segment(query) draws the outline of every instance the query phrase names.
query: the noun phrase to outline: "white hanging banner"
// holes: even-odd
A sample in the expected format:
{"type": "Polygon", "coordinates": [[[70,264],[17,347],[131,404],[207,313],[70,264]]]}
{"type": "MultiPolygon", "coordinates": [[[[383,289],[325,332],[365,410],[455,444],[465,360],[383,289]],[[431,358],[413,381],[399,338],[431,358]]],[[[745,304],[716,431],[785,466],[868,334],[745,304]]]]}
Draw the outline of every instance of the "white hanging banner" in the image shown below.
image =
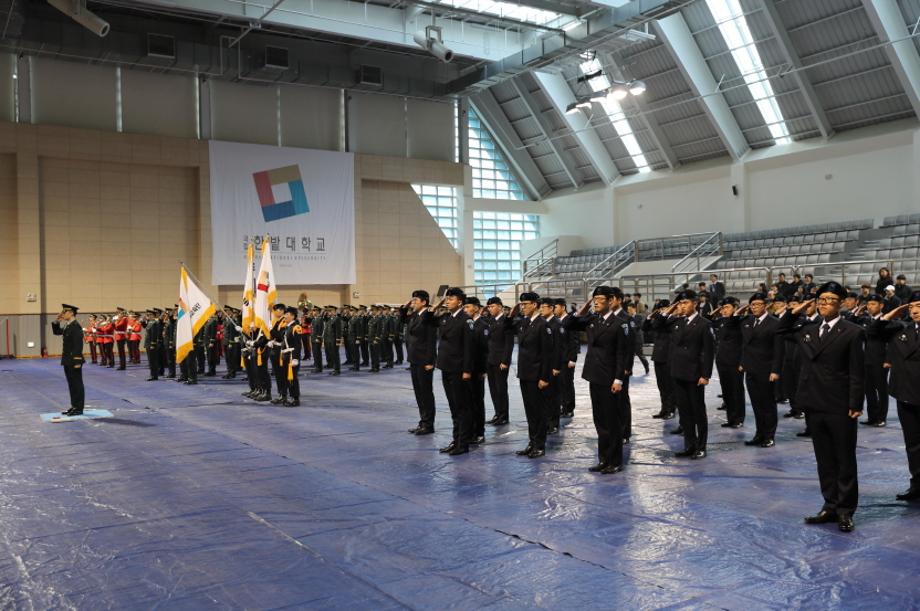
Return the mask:
{"type": "Polygon", "coordinates": [[[240,281],[238,269],[245,264],[247,243],[254,240],[258,247],[266,235],[270,236],[276,285],[335,284],[355,284],[354,154],[348,153],[215,141],[211,140],[209,146],[212,241],[212,283],[216,285],[237,285],[240,281]]]}

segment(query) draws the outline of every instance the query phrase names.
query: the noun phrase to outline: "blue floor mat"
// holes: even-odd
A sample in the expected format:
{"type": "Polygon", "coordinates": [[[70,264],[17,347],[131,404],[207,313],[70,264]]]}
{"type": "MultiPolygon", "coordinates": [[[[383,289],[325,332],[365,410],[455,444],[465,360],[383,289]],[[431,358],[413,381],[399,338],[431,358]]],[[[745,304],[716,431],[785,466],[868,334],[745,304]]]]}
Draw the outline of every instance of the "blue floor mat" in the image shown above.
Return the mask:
{"type": "Polygon", "coordinates": [[[710,416],[710,455],[705,461],[682,461],[672,456],[682,440],[665,432],[677,424],[650,418],[659,408],[654,376],[637,376],[631,383],[634,430],[624,473],[604,477],[587,472],[597,453],[587,390],[578,380],[576,417],[549,440],[547,458],[533,461],[513,455],[528,442],[519,391],[511,384],[511,425],[487,430],[487,442],[467,455],[451,459],[436,451],[450,439],[450,417],[438,382],[436,434],[425,438],[405,434],[417,419],[408,372],[399,367],[377,374],[301,375],[302,407],[291,409],[243,400],[244,382],[207,378],[193,388],[167,380],[146,383],[147,367],[133,366],[124,372],[88,365],[84,372],[88,404],[106,414],[81,424],[47,427],[38,417],[48,406],[68,403],[62,369],[50,361],[9,361],[0,370],[0,608],[32,608],[471,609],[758,609],[762,608],[891,609],[920,608],[920,506],[893,500],[908,480],[903,441],[893,408],[887,429],[859,427],[860,502],[855,533],[842,534],[833,526],[805,526],[801,517],[819,510],[821,501],[810,441],[796,437],[803,421],[782,418],[775,449],[747,448],[741,442],[753,433],[750,413],[745,430],[721,429],[717,382],[706,389],[710,416]]]}

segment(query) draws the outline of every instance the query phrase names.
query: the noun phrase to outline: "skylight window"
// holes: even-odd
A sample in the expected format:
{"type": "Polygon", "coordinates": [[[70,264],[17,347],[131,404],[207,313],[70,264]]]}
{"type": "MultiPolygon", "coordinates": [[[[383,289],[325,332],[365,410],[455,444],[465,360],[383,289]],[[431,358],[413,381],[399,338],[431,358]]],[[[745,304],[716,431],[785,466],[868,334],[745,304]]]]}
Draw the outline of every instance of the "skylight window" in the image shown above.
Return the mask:
{"type": "Polygon", "coordinates": [[[518,21],[542,25],[549,27],[564,28],[574,22],[577,26],[578,21],[576,17],[551,11],[525,6],[511,2],[488,0],[436,0],[439,4],[476,11],[483,14],[509,18],[518,21]]]}
{"type": "Polygon", "coordinates": [[[789,131],[775,98],[773,90],[742,9],[739,0],[705,0],[762,116],[776,143],[783,144],[791,142],[789,131]]]}
{"type": "MultiPolygon", "coordinates": [[[[614,90],[599,99],[591,99],[601,105],[637,168],[640,173],[648,173],[651,169],[624,113],[614,90]]],[[[587,81],[593,93],[611,89],[611,84],[608,78],[602,71],[602,67],[599,61],[595,58],[580,64],[580,69],[583,75],[595,74],[601,71],[601,74],[587,81]]],[[[623,88],[618,91],[625,91],[623,88]]]]}

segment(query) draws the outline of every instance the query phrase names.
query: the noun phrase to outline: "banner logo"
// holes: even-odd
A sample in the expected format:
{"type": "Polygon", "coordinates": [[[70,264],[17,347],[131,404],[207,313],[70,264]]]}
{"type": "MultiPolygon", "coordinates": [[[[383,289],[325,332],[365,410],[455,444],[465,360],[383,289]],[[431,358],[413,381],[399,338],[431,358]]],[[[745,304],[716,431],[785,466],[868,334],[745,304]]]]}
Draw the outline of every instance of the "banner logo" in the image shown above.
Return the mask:
{"type": "Polygon", "coordinates": [[[265,222],[270,222],[310,212],[300,171],[298,165],[292,165],[270,170],[257,172],[253,174],[255,185],[265,222]]]}

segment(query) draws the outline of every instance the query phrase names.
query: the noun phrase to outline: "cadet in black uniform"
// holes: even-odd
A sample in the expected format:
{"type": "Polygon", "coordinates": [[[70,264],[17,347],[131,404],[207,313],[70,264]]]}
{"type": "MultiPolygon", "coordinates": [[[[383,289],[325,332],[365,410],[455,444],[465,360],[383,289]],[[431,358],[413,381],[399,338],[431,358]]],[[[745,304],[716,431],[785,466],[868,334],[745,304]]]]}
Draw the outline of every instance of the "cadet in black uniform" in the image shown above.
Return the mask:
{"type": "Polygon", "coordinates": [[[356,371],[360,371],[361,359],[361,346],[365,341],[363,325],[363,321],[359,316],[356,308],[350,307],[350,317],[348,320],[348,340],[350,344],[350,350],[352,362],[351,370],[356,371]]]}
{"type": "Polygon", "coordinates": [[[748,306],[750,313],[742,322],[742,344],[741,367],[745,374],[745,381],[755,419],[756,429],[753,438],[744,443],[749,446],[773,447],[777,423],[777,406],[774,388],[774,384],[779,381],[782,370],[784,342],[783,336],[778,333],[779,319],[769,313],[766,306],[767,296],[762,293],[755,293],[750,297],[748,306]]]}
{"type": "Polygon", "coordinates": [[[324,327],[326,320],[320,308],[314,307],[311,311],[311,353],[313,357],[313,373],[321,373],[323,370],[323,337],[324,327]]]}
{"type": "Polygon", "coordinates": [[[485,405],[484,400],[488,358],[490,325],[486,317],[482,316],[482,305],[477,297],[467,297],[465,301],[464,310],[473,322],[473,364],[472,375],[469,381],[472,404],[472,414],[473,444],[483,443],[485,439],[485,405]]]}
{"type": "Polygon", "coordinates": [[[739,428],[743,426],[745,415],[745,401],[743,375],[741,367],[742,337],[741,326],[741,315],[746,308],[739,309],[739,301],[733,297],[725,297],[721,300],[712,323],[716,335],[715,362],[719,377],[723,400],[725,404],[727,422],[721,425],[727,428],[739,428]]]}
{"type": "Polygon", "coordinates": [[[469,446],[473,439],[472,401],[469,382],[472,378],[474,353],[474,324],[471,318],[464,312],[462,307],[466,297],[461,289],[452,286],[445,294],[444,302],[447,312],[439,316],[438,322],[439,334],[436,367],[442,371],[442,382],[450,409],[453,423],[452,442],[439,451],[453,456],[463,454],[469,451],[469,446]]]}
{"type": "Polygon", "coordinates": [[[164,354],[168,379],[176,379],[176,352],[177,312],[178,306],[177,304],[172,308],[166,308],[166,320],[163,331],[164,343],[164,354]]]}
{"type": "Polygon", "coordinates": [[[508,380],[514,345],[515,327],[514,320],[506,314],[500,297],[493,297],[487,300],[487,308],[490,314],[488,321],[489,327],[489,346],[487,366],[487,375],[494,414],[489,424],[496,426],[507,425],[509,421],[508,414],[509,399],[508,394],[508,380]]]}
{"type": "MultiPolygon", "coordinates": [[[[411,301],[401,309],[401,315],[405,321],[406,327],[407,358],[409,363],[413,388],[419,412],[419,424],[414,428],[408,430],[411,434],[426,435],[434,433],[435,411],[435,400],[433,392],[433,375],[436,362],[437,332],[437,322],[429,308],[430,304],[429,293],[423,290],[417,290],[412,293],[411,301]]],[[[379,346],[382,338],[376,337],[376,348],[372,348],[372,360],[376,357],[376,367],[379,371],[379,346]]],[[[381,324],[379,317],[373,328],[379,329],[381,324]]]]}
{"type": "Polygon", "coordinates": [[[561,327],[554,314],[555,298],[543,297],[540,301],[539,312],[546,322],[546,326],[551,330],[553,356],[550,383],[543,393],[546,398],[547,426],[547,434],[556,434],[559,429],[561,408],[560,403],[559,378],[563,365],[563,353],[561,337],[562,333],[561,327]]]}
{"type": "Polygon", "coordinates": [[[219,349],[217,337],[217,329],[219,321],[218,313],[214,313],[205,323],[200,332],[203,336],[203,344],[205,348],[205,353],[207,361],[207,370],[204,375],[207,377],[212,377],[216,376],[216,369],[219,357],[219,349]]]}
{"type": "Polygon", "coordinates": [[[561,365],[562,369],[558,377],[560,410],[561,417],[570,418],[574,417],[575,401],[574,376],[576,364],[580,350],[580,341],[578,332],[569,332],[567,328],[568,324],[567,319],[570,315],[567,310],[567,304],[564,298],[555,299],[554,314],[559,322],[562,333],[560,337],[562,354],[561,365]]]}
{"type": "Polygon", "coordinates": [[[853,514],[858,505],[858,484],[856,454],[857,420],[861,413],[864,396],[864,333],[860,326],[842,319],[839,312],[847,291],[837,282],[827,282],[817,289],[819,319],[796,328],[797,316],[807,307],[807,303],[787,312],[780,321],[779,333],[793,333],[798,341],[802,366],[797,398],[806,415],[806,421],[812,437],[824,505],[817,515],[805,518],[807,524],[818,524],[836,521],[842,533],[854,530],[853,514]]]}
{"type": "Polygon", "coordinates": [[[370,352],[368,335],[369,315],[367,306],[363,305],[359,305],[359,318],[361,323],[360,332],[362,339],[360,346],[361,360],[361,365],[365,367],[369,366],[370,356],[370,352]]]}
{"type": "Polygon", "coordinates": [[[539,315],[538,306],[539,294],[531,292],[525,292],[520,295],[520,305],[511,311],[511,316],[519,307],[522,317],[518,322],[518,349],[517,370],[528,426],[529,443],[526,448],[516,452],[517,455],[535,458],[545,456],[545,443],[547,431],[546,408],[546,390],[549,388],[556,356],[554,346],[552,329],[548,327],[544,318],[539,315]]]}
{"type": "Polygon", "coordinates": [[[394,339],[396,327],[390,306],[384,305],[382,315],[382,337],[381,348],[383,360],[385,364],[383,368],[388,369],[393,367],[394,347],[394,339]]]}
{"type": "Polygon", "coordinates": [[[704,393],[712,374],[714,350],[713,334],[709,321],[697,313],[697,295],[691,290],[684,290],[676,295],[674,311],[680,318],[671,323],[671,338],[669,362],[671,375],[673,379],[676,399],[685,445],[683,450],[675,454],[679,457],[705,458],[708,435],[708,425],[704,393]]]}
{"type": "Polygon", "coordinates": [[[622,412],[619,403],[627,368],[632,361],[634,347],[628,323],[613,314],[621,308],[623,293],[618,287],[600,286],[594,289],[592,299],[584,304],[578,314],[567,318],[567,331],[571,334],[581,331],[587,332],[587,351],[581,377],[589,383],[594,423],[598,437],[598,464],[590,467],[589,471],[612,475],[623,469],[623,431],[622,412]],[[593,312],[589,314],[587,309],[593,305],[593,312]]]}
{"type": "Polygon", "coordinates": [[[83,330],[76,318],[78,307],[62,303],[62,310],[57,319],[51,323],[53,335],[63,335],[61,362],[68,385],[71,408],[61,412],[67,416],[75,416],[83,414],[85,395],[82,377],[82,366],[85,361],[83,354],[83,330]]]}
{"type": "Polygon", "coordinates": [[[670,419],[674,417],[676,410],[673,388],[673,382],[670,376],[669,359],[670,336],[668,332],[669,315],[661,313],[670,307],[670,302],[666,298],[655,303],[652,313],[645,320],[643,324],[644,333],[651,333],[653,337],[653,347],[652,360],[661,404],[659,412],[652,418],[670,419]]]}
{"type": "Polygon", "coordinates": [[[287,370],[282,366],[281,359],[281,351],[283,344],[285,324],[284,319],[284,313],[287,307],[282,303],[276,303],[272,308],[272,322],[270,330],[269,340],[266,345],[269,350],[272,373],[275,380],[278,396],[270,401],[274,404],[279,404],[283,403],[287,395],[287,370]]]}
{"type": "MultiPolygon", "coordinates": [[[[804,412],[798,407],[795,397],[797,393],[799,372],[801,365],[798,356],[798,347],[794,337],[790,335],[785,335],[783,346],[783,359],[780,383],[783,389],[782,395],[788,398],[789,404],[789,411],[782,416],[786,418],[804,419],[804,412]]],[[[802,303],[802,297],[789,297],[788,304],[789,309],[797,307],[802,303]]]]}
{"type": "Polygon", "coordinates": [[[295,407],[300,405],[299,373],[301,340],[301,333],[302,329],[297,319],[298,311],[296,307],[286,307],[283,320],[284,328],[281,350],[281,365],[285,372],[285,387],[286,395],[285,400],[280,403],[286,407],[295,407]]]}
{"type": "Polygon", "coordinates": [[[146,333],[144,342],[144,346],[147,356],[150,374],[146,381],[153,381],[158,380],[159,369],[160,365],[160,353],[162,337],[162,327],[159,318],[160,310],[150,309],[146,311],[151,321],[146,325],[146,333]]]}
{"type": "Polygon", "coordinates": [[[370,372],[375,373],[380,372],[381,345],[382,339],[381,335],[382,319],[379,306],[375,304],[370,307],[370,315],[367,320],[366,343],[368,345],[370,360],[370,372]]]}
{"type": "Polygon", "coordinates": [[[340,348],[343,344],[343,323],[337,312],[336,307],[330,305],[326,307],[326,314],[323,324],[323,344],[325,349],[327,366],[333,370],[329,374],[335,376],[339,376],[341,371],[340,348]]]}
{"type": "Polygon", "coordinates": [[[886,426],[889,403],[889,395],[888,382],[889,370],[885,367],[886,357],[886,344],[889,337],[877,331],[885,327],[874,324],[881,319],[885,300],[877,294],[873,293],[866,298],[864,315],[856,317],[855,322],[864,328],[866,334],[865,357],[865,391],[866,397],[867,419],[863,424],[878,427],[886,426]]]}
{"type": "Polygon", "coordinates": [[[222,340],[227,367],[227,372],[222,379],[235,379],[236,375],[240,368],[241,348],[241,330],[239,317],[240,311],[228,305],[224,309],[225,312],[223,336],[222,340]]]}
{"type": "Polygon", "coordinates": [[[627,324],[628,334],[632,347],[632,356],[627,359],[622,388],[619,394],[618,401],[621,413],[621,422],[623,426],[623,443],[629,443],[632,430],[631,400],[629,391],[635,354],[641,351],[640,335],[639,328],[634,315],[635,307],[631,314],[625,305],[613,313],[627,324]]]}
{"type": "Polygon", "coordinates": [[[884,315],[884,321],[876,323],[880,328],[879,332],[889,339],[888,348],[888,359],[891,371],[890,392],[896,398],[898,415],[902,428],[907,456],[910,480],[908,489],[896,496],[897,500],[912,501],[920,500],[920,291],[913,291],[904,304],[884,315]],[[907,320],[897,320],[906,310],[909,316],[907,320]]]}
{"type": "Polygon", "coordinates": [[[270,357],[270,348],[268,344],[270,340],[261,329],[257,329],[253,323],[250,328],[250,337],[254,339],[247,340],[247,345],[251,350],[251,355],[255,376],[256,392],[249,397],[256,401],[271,401],[272,397],[271,388],[271,379],[268,364],[270,357]]]}

